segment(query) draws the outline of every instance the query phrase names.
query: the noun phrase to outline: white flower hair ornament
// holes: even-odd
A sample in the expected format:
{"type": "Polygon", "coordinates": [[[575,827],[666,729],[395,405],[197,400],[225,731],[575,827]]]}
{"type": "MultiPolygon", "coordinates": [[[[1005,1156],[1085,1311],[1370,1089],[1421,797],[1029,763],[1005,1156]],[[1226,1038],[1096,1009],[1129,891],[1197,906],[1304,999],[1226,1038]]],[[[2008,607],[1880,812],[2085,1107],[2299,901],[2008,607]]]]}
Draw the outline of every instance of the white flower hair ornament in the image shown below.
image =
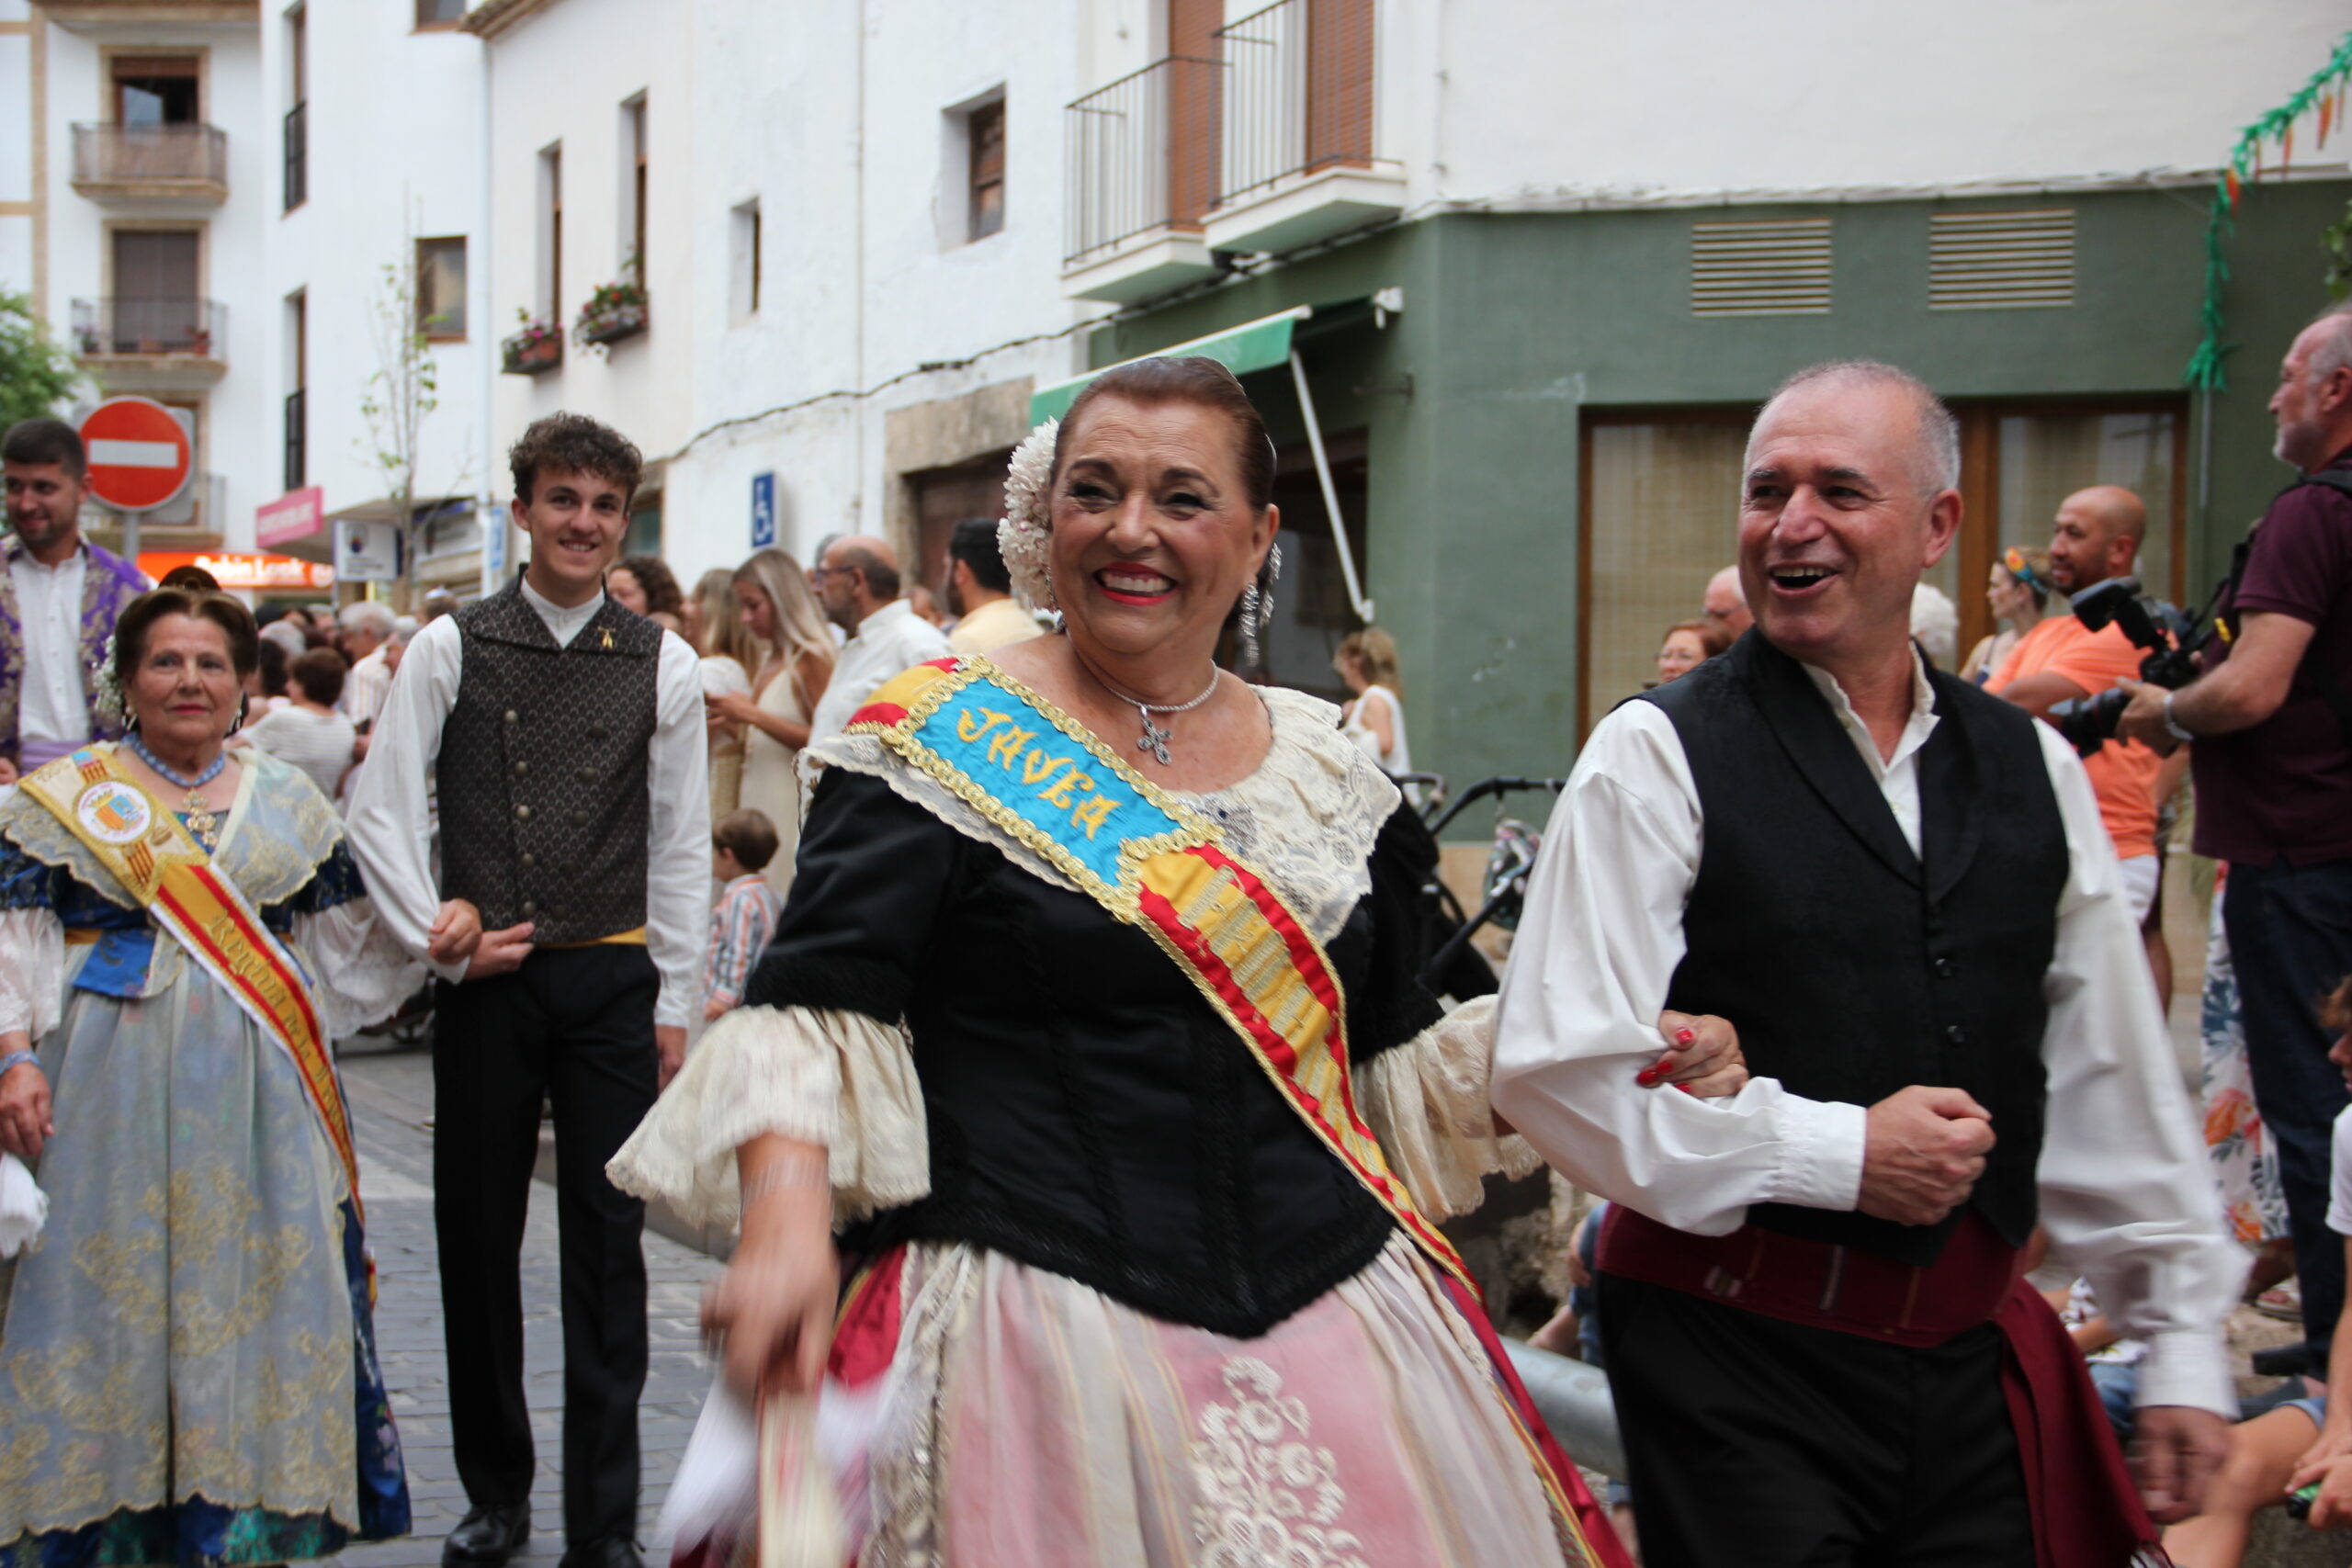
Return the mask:
{"type": "Polygon", "coordinates": [[[128,705],[125,694],[117,668],[117,647],[115,636],[109,634],[99,662],[92,674],[92,687],[95,709],[98,716],[116,727],[126,726],[128,718],[128,705]]]}
{"type": "Polygon", "coordinates": [[[1049,491],[1059,425],[1058,420],[1051,418],[1037,425],[1012,453],[1005,484],[1006,515],[999,524],[998,541],[1017,603],[1029,613],[1059,609],[1052,587],[1050,563],[1051,501],[1049,491]]]}

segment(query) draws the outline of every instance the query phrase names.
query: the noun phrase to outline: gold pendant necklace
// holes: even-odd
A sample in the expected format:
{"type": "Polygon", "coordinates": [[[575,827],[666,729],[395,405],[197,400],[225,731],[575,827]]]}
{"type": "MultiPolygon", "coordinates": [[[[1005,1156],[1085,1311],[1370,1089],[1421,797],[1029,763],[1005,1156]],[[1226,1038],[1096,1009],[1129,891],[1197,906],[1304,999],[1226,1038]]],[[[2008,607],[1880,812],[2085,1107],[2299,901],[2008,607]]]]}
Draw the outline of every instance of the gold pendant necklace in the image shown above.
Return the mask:
{"type": "Polygon", "coordinates": [[[220,825],[218,816],[198,790],[190,790],[183,803],[183,815],[188,830],[209,855],[217,848],[220,825]]]}

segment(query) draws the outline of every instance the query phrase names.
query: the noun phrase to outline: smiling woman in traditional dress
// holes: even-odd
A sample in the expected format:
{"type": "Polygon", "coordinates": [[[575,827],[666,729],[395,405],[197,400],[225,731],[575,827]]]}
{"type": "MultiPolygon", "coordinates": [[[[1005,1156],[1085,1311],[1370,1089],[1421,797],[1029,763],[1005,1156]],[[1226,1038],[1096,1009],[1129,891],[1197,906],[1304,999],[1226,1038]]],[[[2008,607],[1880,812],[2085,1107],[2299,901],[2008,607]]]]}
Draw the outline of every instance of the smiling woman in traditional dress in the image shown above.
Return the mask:
{"type": "MultiPolygon", "coordinates": [[[[1205,359],[1153,359],[1105,373],[1015,456],[1004,552],[1023,600],[1060,609],[1067,634],[915,668],[883,686],[821,758],[789,907],[740,1010],[714,1029],[611,1169],[620,1184],[718,1220],[741,1211],[742,1242],[706,1310],[736,1386],[803,1391],[829,1363],[835,1383],[884,1390],[863,1506],[846,1519],[861,1563],[1250,1565],[1623,1562],[1607,1526],[1528,1412],[1437,1219],[1477,1202],[1481,1172],[1534,1163],[1488,1116],[1484,1006],[1446,1015],[1413,981],[1397,792],[1312,697],[1245,684],[1212,662],[1222,626],[1263,606],[1256,586],[1277,526],[1264,428],[1232,375],[1205,359]],[[835,1219],[854,1272],[837,1335],[835,1219]]],[[[1694,1020],[1694,1038],[1644,1079],[1728,1093],[1745,1076],[1727,1029],[1694,1020]]]]}
{"type": "Polygon", "coordinates": [[[327,1045],[334,1036],[393,1010],[414,978],[398,948],[374,939],[372,915],[332,807],[304,773],[257,750],[225,750],[258,637],[245,607],[219,593],[163,588],[132,602],[119,619],[111,676],[131,728],[120,744],[96,743],[48,764],[0,796],[0,1148],[33,1163],[50,1201],[46,1232],[0,1278],[0,1564],[256,1564],[325,1555],[408,1529],[409,1499],[376,1352],[349,1126],[327,1045]]]}

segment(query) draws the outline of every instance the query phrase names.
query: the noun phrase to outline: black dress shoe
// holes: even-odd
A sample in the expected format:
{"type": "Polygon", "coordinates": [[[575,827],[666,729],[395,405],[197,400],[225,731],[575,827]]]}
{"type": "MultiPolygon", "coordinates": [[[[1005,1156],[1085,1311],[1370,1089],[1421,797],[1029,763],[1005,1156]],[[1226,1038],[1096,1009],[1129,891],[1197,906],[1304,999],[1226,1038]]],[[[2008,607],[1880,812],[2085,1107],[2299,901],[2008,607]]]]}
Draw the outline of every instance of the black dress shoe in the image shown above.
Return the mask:
{"type": "Polygon", "coordinates": [[[561,1560],[560,1568],[642,1568],[642,1560],[637,1543],[624,1537],[607,1536],[568,1548],[561,1560]]]}
{"type": "Polygon", "coordinates": [[[526,1541],[530,1527],[530,1510],[527,1503],[509,1505],[481,1505],[471,1507],[458,1526],[446,1539],[442,1555],[443,1568],[481,1568],[503,1564],[526,1541]]]}

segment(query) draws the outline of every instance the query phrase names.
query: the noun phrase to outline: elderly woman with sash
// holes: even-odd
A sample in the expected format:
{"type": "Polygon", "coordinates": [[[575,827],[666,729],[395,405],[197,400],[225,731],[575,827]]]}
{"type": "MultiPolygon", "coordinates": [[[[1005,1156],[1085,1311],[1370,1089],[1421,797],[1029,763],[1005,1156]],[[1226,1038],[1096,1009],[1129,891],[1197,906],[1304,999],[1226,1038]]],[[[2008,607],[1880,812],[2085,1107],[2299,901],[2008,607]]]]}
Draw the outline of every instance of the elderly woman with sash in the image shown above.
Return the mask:
{"type": "MultiPolygon", "coordinates": [[[[1488,1114],[1485,1004],[1446,1014],[1416,983],[1408,931],[1419,877],[1394,786],[1341,733],[1328,704],[1220,672],[1213,653],[1236,608],[1254,634],[1275,529],[1272,447],[1238,380],[1208,359],[1149,359],[1106,372],[1014,456],[1003,551],[1023,601],[1058,609],[1065,635],[916,667],[884,685],[839,738],[824,742],[788,908],[740,1009],[713,1029],[611,1169],[616,1182],[714,1222],[741,1218],[741,1245],[705,1309],[733,1386],[766,1394],[765,1427],[824,1378],[827,1440],[857,1410],[874,1421],[843,1487],[845,1549],[860,1564],[1219,1565],[1622,1564],[1624,1556],[1513,1379],[1441,1219],[1477,1203],[1482,1173],[1536,1163],[1488,1114]]],[[[1634,1083],[1729,1093],[1745,1075],[1723,1025],[1674,1020],[1691,1037],[1634,1083]]],[[[688,1550],[729,1550],[697,1524],[681,1532],[688,1550]]]]}
{"type": "Polygon", "coordinates": [[[100,675],[130,727],[123,741],[91,743],[31,773],[0,797],[0,1148],[32,1163],[49,1200],[45,1232],[0,1273],[0,1563],[219,1564],[322,1557],[409,1528],[409,1497],[370,1328],[371,1291],[350,1123],[328,1048],[333,1036],[392,1010],[412,979],[400,950],[373,937],[373,919],[334,810],[305,773],[260,751],[225,750],[258,645],[251,614],[220,593],[163,588],[134,600],[119,620],[110,668],[100,675]]]}

